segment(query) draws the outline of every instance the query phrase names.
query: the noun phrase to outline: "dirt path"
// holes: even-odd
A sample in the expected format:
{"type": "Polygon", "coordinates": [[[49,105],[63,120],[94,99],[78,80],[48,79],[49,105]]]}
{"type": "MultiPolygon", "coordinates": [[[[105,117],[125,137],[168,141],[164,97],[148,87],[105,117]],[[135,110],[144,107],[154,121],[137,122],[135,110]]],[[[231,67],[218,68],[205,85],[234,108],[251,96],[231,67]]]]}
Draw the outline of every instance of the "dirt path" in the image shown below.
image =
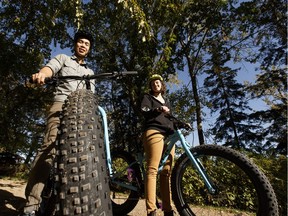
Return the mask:
{"type": "Polygon", "coordinates": [[[18,181],[5,179],[0,178],[0,216],[17,216],[18,212],[18,208],[19,209],[23,206],[25,202],[24,195],[24,191],[26,183],[26,182],[22,181],[18,181]]]}
{"type": "MultiPolygon", "coordinates": [[[[19,212],[18,211],[24,204],[25,203],[24,194],[26,183],[25,181],[17,181],[0,177],[0,216],[17,216],[19,212]]],[[[146,216],[146,210],[144,200],[140,200],[138,204],[133,211],[128,214],[128,216],[146,216]]],[[[157,212],[157,216],[162,216],[163,214],[160,210],[157,212]]]]}

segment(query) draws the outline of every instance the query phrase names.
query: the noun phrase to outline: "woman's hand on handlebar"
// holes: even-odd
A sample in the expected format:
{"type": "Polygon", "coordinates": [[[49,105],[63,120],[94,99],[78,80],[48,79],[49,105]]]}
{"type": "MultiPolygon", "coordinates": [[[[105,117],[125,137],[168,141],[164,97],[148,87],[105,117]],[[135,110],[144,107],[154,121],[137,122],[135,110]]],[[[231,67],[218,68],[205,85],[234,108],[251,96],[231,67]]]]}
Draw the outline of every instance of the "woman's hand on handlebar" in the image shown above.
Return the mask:
{"type": "Polygon", "coordinates": [[[162,112],[166,114],[167,114],[171,111],[170,110],[167,106],[162,106],[158,108],[157,107],[157,111],[162,112]]]}

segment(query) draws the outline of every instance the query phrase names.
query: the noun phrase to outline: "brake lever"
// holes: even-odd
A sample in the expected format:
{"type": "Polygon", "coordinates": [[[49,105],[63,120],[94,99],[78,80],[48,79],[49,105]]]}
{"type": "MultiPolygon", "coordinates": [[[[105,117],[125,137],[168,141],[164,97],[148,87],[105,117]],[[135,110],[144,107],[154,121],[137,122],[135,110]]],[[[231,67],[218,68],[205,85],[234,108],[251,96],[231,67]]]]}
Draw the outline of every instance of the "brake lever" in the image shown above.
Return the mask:
{"type": "Polygon", "coordinates": [[[189,123],[184,123],[184,128],[187,130],[193,130],[193,128],[191,124],[189,123]]]}

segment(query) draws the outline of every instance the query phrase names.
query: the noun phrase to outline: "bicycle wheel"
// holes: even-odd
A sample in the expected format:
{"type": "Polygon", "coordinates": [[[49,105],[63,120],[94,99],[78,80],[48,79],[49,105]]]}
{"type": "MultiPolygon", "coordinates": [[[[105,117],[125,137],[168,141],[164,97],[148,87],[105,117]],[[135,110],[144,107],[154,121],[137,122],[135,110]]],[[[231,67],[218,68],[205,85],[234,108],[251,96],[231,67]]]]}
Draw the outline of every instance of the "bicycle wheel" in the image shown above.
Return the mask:
{"type": "Polygon", "coordinates": [[[234,150],[229,148],[215,145],[203,145],[190,149],[193,154],[202,165],[209,177],[212,183],[217,190],[215,194],[209,193],[202,179],[192,165],[188,157],[184,154],[178,159],[173,170],[172,179],[172,194],[175,205],[180,215],[186,216],[191,215],[239,215],[244,216],[248,215],[267,216],[274,216],[278,215],[278,207],[276,197],[271,185],[266,177],[248,158],[234,150]]]}
{"type": "Polygon", "coordinates": [[[113,151],[111,154],[112,159],[113,175],[110,182],[110,195],[112,203],[113,209],[113,214],[118,216],[126,215],[135,208],[140,198],[141,193],[140,189],[142,186],[142,181],[140,169],[139,165],[134,158],[128,152],[122,151],[113,151]],[[122,186],[124,185],[136,187],[137,190],[132,190],[122,186]],[[118,184],[121,183],[122,185],[118,184]]]}
{"type": "Polygon", "coordinates": [[[112,207],[109,195],[110,194],[109,185],[109,179],[105,155],[105,149],[103,137],[103,130],[101,118],[98,113],[98,107],[96,99],[93,93],[87,90],[77,90],[70,95],[64,104],[63,109],[57,142],[58,151],[57,156],[57,168],[56,185],[59,203],[57,209],[57,215],[70,215],[92,216],[112,215],[112,207]]]}

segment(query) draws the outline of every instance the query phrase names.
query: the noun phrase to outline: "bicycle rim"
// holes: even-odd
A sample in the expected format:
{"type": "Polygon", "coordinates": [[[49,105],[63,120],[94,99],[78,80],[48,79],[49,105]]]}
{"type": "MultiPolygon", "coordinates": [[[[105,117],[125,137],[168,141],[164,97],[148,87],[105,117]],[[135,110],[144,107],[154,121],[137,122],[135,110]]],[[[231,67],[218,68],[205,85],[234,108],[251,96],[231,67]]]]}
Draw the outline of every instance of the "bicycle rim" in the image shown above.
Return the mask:
{"type": "Polygon", "coordinates": [[[191,164],[189,159],[186,155],[182,156],[174,167],[172,182],[177,185],[173,192],[173,186],[172,188],[173,198],[180,215],[217,215],[234,216],[238,215],[245,216],[267,216],[278,215],[277,201],[273,190],[268,180],[261,171],[245,157],[233,150],[219,146],[208,145],[203,147],[201,146],[192,150],[205,169],[210,179],[217,191],[214,195],[210,193],[198,173],[191,164]]]}
{"type": "Polygon", "coordinates": [[[135,160],[129,153],[122,151],[112,152],[112,160],[113,176],[110,182],[110,195],[112,203],[113,211],[113,215],[126,215],[135,208],[139,200],[140,195],[138,189],[142,182],[141,178],[140,169],[135,160]],[[128,186],[132,186],[137,188],[137,190],[131,190],[126,187],[124,187],[117,183],[124,184],[128,186]],[[129,165],[133,163],[130,167],[129,165]]]}

